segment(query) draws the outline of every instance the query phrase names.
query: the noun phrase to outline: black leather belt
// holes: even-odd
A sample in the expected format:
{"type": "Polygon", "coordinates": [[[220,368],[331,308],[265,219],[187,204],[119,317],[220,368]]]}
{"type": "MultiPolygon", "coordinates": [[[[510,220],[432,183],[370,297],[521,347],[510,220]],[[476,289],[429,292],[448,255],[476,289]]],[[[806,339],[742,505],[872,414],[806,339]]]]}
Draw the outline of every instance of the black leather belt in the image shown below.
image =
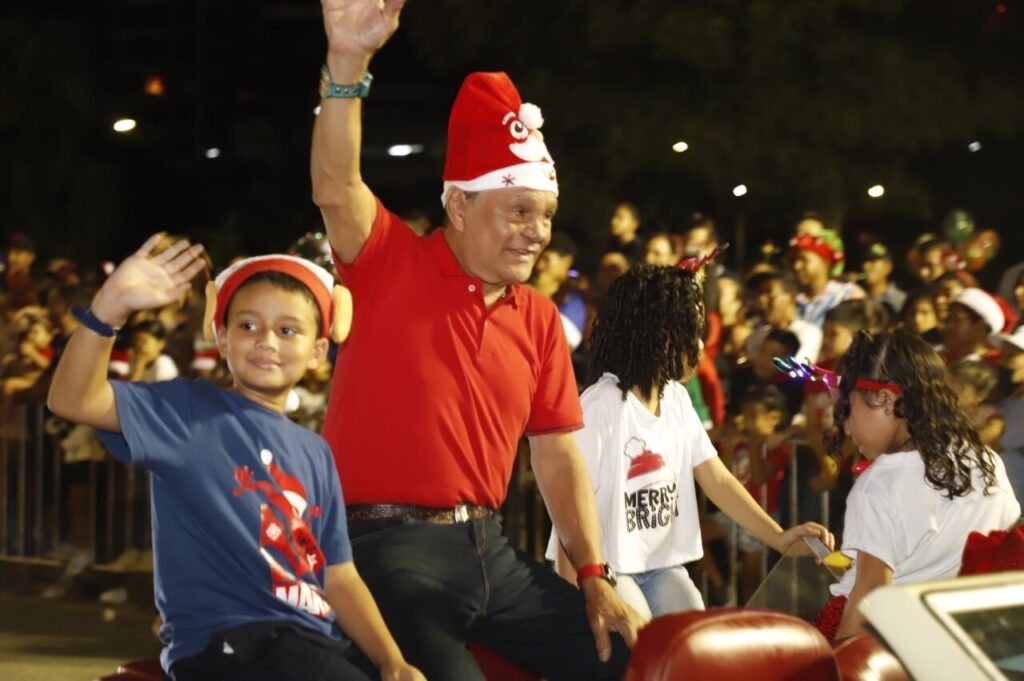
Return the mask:
{"type": "Polygon", "coordinates": [[[466,522],[470,520],[491,517],[494,513],[490,508],[465,504],[459,504],[452,508],[436,508],[398,504],[361,504],[347,507],[347,517],[349,522],[357,522],[395,518],[407,518],[421,520],[436,524],[452,524],[466,522]]]}

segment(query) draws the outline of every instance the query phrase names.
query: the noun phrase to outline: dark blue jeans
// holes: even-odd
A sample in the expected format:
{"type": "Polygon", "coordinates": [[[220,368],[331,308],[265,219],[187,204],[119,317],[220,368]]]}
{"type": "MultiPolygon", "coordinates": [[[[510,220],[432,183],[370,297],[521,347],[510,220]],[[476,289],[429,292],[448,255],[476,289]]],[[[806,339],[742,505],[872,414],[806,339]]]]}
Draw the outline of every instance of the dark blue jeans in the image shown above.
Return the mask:
{"type": "Polygon", "coordinates": [[[377,672],[362,653],[347,640],[337,640],[285,623],[264,622],[240,626],[214,634],[206,650],[194,656],[176,661],[172,666],[173,681],[368,681],[379,679],[377,672]]]}
{"type": "Polygon", "coordinates": [[[587,622],[583,595],[549,569],[511,547],[502,533],[499,519],[489,518],[451,525],[436,525],[421,521],[402,518],[352,523],[349,527],[356,567],[372,592],[388,626],[407,660],[421,669],[430,681],[485,681],[467,646],[468,642],[478,642],[530,672],[552,681],[621,680],[628,662],[628,651],[621,636],[613,635],[613,657],[608,663],[601,663],[596,654],[594,638],[587,622]]]}

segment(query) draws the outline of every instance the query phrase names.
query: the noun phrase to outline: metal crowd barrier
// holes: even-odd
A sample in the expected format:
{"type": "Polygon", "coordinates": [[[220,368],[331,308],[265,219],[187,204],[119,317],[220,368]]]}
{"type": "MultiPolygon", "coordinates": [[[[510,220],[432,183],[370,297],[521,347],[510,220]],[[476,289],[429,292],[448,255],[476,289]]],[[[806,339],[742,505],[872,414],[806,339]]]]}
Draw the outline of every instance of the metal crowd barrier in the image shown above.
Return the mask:
{"type": "Polygon", "coordinates": [[[147,474],[109,458],[67,463],[57,436],[47,432],[47,419],[52,417],[42,403],[16,404],[8,422],[0,425],[0,557],[43,558],[60,553],[70,542],[70,524],[76,523],[85,528],[84,535],[72,549],[87,552],[98,562],[112,561],[126,548],[147,549],[150,541],[148,483],[147,474]],[[71,510],[67,505],[70,483],[67,476],[70,466],[80,466],[74,484],[85,489],[86,503],[83,508],[71,510]]]}
{"type": "MultiPolygon", "coordinates": [[[[813,452],[803,438],[793,438],[785,442],[790,446],[790,456],[785,477],[783,481],[785,494],[780,488],[780,509],[781,513],[780,524],[784,529],[803,522],[813,521],[818,522],[831,530],[830,517],[831,496],[829,489],[818,493],[817,505],[809,509],[801,506],[800,500],[816,493],[811,489],[801,490],[801,476],[802,470],[799,462],[802,451],[813,456],[813,452]],[[782,499],[786,499],[785,509],[781,509],[782,499]]],[[[732,594],[738,594],[740,565],[739,554],[739,528],[734,524],[731,529],[728,541],[728,566],[727,585],[732,594]]],[[[761,560],[760,581],[764,580],[770,567],[771,548],[761,552],[761,560]]],[[[699,586],[705,603],[707,604],[710,590],[707,574],[702,572],[699,586]]],[[[700,513],[704,517],[708,511],[708,500],[697,488],[700,513]]],[[[765,482],[760,489],[760,502],[763,508],[767,507],[768,486],[765,482]]]]}
{"type": "MultiPolygon", "coordinates": [[[[79,470],[77,484],[87,486],[86,518],[73,519],[86,527],[85,545],[73,548],[87,551],[97,563],[113,561],[127,548],[148,549],[150,540],[148,474],[109,458],[66,464],[57,437],[47,433],[46,420],[49,416],[43,404],[16,405],[9,423],[0,425],[0,557],[43,558],[69,543],[70,509],[66,508],[67,481],[63,479],[69,465],[86,467],[86,476],[79,470]]],[[[504,511],[507,532],[512,543],[542,562],[551,525],[528,466],[518,467],[504,511]]],[[[829,491],[821,492],[817,508],[801,508],[809,490],[800,488],[806,477],[801,475],[800,453],[806,442],[792,439],[790,460],[780,497],[783,527],[814,519],[829,527],[829,491]]],[[[734,526],[728,553],[728,581],[734,594],[738,587],[739,563],[737,530],[734,526]]],[[[767,574],[770,559],[768,551],[762,552],[761,579],[767,574]]],[[[707,602],[709,588],[705,574],[698,583],[707,602]]],[[[767,484],[762,487],[762,504],[767,497],[767,484]]],[[[702,515],[706,510],[706,500],[700,495],[702,515]]]]}

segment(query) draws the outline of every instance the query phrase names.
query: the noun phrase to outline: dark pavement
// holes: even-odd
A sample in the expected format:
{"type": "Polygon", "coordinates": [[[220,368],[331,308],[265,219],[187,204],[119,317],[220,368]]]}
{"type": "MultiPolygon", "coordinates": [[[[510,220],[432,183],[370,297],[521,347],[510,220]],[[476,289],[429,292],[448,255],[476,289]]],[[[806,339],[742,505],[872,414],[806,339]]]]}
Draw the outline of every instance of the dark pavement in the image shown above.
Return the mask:
{"type": "MultiPolygon", "coordinates": [[[[158,655],[160,646],[150,630],[155,614],[155,609],[137,604],[107,605],[94,600],[48,600],[41,597],[0,592],[0,678],[4,681],[87,681],[115,671],[118,664],[124,661],[158,655]]],[[[1,587],[6,591],[10,585],[1,587]]]]}

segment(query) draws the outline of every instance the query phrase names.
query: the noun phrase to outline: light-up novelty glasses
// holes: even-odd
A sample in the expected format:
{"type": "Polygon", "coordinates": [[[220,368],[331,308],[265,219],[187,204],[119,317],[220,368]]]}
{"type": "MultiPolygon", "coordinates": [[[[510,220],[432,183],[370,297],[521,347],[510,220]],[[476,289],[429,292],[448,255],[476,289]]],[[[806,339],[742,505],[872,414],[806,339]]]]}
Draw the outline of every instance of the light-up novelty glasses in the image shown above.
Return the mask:
{"type": "MultiPolygon", "coordinates": [[[[788,374],[792,378],[798,380],[808,380],[812,382],[820,382],[835,402],[838,396],[837,392],[841,382],[841,376],[832,371],[820,367],[808,361],[802,362],[790,355],[788,358],[773,357],[773,363],[780,372],[788,374]]],[[[858,390],[875,391],[888,390],[899,396],[903,389],[898,385],[861,378],[855,382],[854,389],[858,390]]]]}

